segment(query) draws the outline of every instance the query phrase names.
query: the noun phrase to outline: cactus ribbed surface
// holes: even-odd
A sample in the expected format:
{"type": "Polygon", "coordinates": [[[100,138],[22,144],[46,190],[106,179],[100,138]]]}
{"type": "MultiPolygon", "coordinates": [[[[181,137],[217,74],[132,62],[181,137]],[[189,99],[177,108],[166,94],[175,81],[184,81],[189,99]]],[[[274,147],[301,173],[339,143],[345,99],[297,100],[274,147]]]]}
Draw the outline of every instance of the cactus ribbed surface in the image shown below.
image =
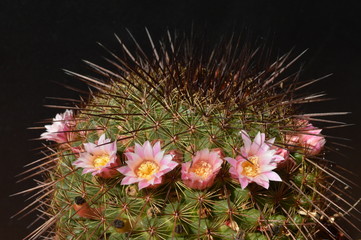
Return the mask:
{"type": "Polygon", "coordinates": [[[134,50],[121,42],[123,56],[109,51],[112,58],[107,60],[114,68],[109,69],[87,62],[96,74],[90,77],[67,71],[71,75],[87,83],[91,89],[88,99],[77,102],[63,114],[58,114],[41,138],[49,141],[44,149],[45,157],[35,163],[37,171],[45,177],[36,189],[35,202],[46,221],[27,238],[34,239],[42,236],[48,239],[188,239],[232,239],[236,240],[275,239],[352,239],[337,220],[345,221],[356,228],[357,210],[349,211],[356,201],[343,192],[349,183],[327,158],[325,135],[315,126],[320,122],[333,125],[339,123],[322,118],[331,114],[301,114],[298,110],[299,104],[321,101],[323,95],[303,95],[303,89],[316,80],[300,81],[298,72],[290,75],[286,70],[299,56],[291,59],[292,53],[288,53],[271,61],[265,51],[234,40],[224,41],[210,50],[195,40],[180,39],[168,33],[167,39],[156,45],[150,37],[150,48],[141,48],[134,39],[134,50]]]}

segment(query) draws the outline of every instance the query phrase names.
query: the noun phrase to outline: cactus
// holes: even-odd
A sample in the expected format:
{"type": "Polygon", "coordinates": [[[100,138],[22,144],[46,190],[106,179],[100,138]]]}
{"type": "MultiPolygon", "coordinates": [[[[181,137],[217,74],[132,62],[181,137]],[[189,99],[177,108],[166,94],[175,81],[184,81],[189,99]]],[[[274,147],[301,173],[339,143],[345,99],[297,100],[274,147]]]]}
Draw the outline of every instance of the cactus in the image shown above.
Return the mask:
{"type": "Polygon", "coordinates": [[[26,238],[34,239],[42,236],[47,239],[222,239],[331,239],[352,238],[338,221],[345,221],[357,229],[357,202],[344,189],[351,185],[337,167],[326,158],[325,135],[315,125],[319,122],[344,125],[321,117],[336,114],[301,114],[296,110],[299,104],[324,100],[322,95],[303,96],[302,89],[317,80],[299,81],[299,73],[290,74],[286,71],[302,54],[292,59],[290,52],[272,61],[267,53],[236,40],[224,41],[209,51],[202,43],[170,35],[157,46],[147,31],[152,51],[143,50],[133,37],[135,48],[133,52],[118,39],[124,54],[120,56],[106,49],[113,59],[106,59],[115,69],[107,69],[90,62],[86,62],[97,75],[90,77],[67,71],[71,75],[87,83],[91,89],[88,99],[75,102],[74,107],[56,106],[67,110],[53,119],[41,136],[48,144],[44,145],[45,156],[32,164],[28,172],[35,171],[44,176],[44,182],[39,180],[31,207],[40,210],[40,218],[44,223],[26,238]]]}

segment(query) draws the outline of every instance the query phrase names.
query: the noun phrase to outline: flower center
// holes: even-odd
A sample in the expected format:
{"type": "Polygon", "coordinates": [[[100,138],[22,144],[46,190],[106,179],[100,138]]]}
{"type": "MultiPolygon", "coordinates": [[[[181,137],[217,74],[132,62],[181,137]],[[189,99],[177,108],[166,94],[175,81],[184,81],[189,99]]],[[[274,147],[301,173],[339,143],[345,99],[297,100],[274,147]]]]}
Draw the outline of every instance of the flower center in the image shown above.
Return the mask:
{"type": "Polygon", "coordinates": [[[207,162],[203,161],[199,161],[192,165],[191,169],[190,167],[190,172],[192,172],[199,176],[203,179],[207,178],[212,172],[212,165],[207,162]]]}
{"type": "Polygon", "coordinates": [[[110,160],[109,155],[102,155],[100,156],[96,156],[93,161],[93,164],[95,168],[99,169],[105,166],[110,160]]]}
{"type": "Polygon", "coordinates": [[[259,160],[257,156],[252,156],[248,158],[248,161],[244,161],[242,164],[243,172],[242,170],[242,175],[244,175],[250,177],[254,177],[258,175],[259,175],[259,167],[258,160],[259,160]]]}
{"type": "Polygon", "coordinates": [[[135,171],[136,175],[141,178],[147,179],[147,180],[151,179],[152,175],[158,172],[160,168],[158,164],[155,161],[151,160],[146,160],[140,164],[135,171]]]}

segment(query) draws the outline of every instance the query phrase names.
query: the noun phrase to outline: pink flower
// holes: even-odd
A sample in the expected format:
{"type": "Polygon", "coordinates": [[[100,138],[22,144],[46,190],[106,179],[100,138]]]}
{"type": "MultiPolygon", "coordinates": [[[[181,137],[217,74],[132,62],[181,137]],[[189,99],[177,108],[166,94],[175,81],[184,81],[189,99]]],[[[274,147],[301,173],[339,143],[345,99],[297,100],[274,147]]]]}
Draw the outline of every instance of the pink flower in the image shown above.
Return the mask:
{"type": "Polygon", "coordinates": [[[145,188],[151,185],[156,185],[162,183],[162,176],[172,170],[179,164],[171,160],[173,159],[172,155],[164,155],[164,151],[161,150],[160,143],[159,141],[155,143],[153,147],[148,140],[143,145],[135,144],[134,152],[125,152],[124,154],[129,161],[126,161],[127,165],[116,169],[125,176],[122,181],[120,185],[127,185],[135,183],[139,183],[138,184],[139,189],[145,188]]]}
{"type": "Polygon", "coordinates": [[[253,143],[249,136],[245,131],[241,131],[242,138],[245,145],[241,149],[241,155],[238,155],[235,159],[228,157],[225,158],[231,166],[229,171],[232,177],[239,180],[239,181],[243,190],[249,183],[254,182],[263,187],[267,189],[269,188],[269,181],[282,181],[278,174],[273,171],[277,166],[273,163],[277,158],[279,162],[283,157],[279,155],[276,155],[276,150],[270,150],[270,143],[273,143],[274,139],[270,140],[267,143],[265,140],[265,134],[259,132],[254,139],[253,143]]]}
{"type": "Polygon", "coordinates": [[[286,135],[286,139],[287,143],[301,147],[304,149],[306,154],[312,155],[316,155],[320,153],[324,146],[326,141],[324,137],[320,134],[322,130],[315,127],[310,123],[306,120],[295,120],[295,123],[299,132],[299,133],[291,135],[286,135]]]}
{"type": "Polygon", "coordinates": [[[115,168],[120,165],[119,160],[117,156],[117,148],[116,141],[113,142],[109,139],[105,139],[105,133],[99,139],[97,144],[91,143],[84,143],[85,152],[80,153],[79,158],[73,164],[74,166],[83,168],[83,174],[90,173],[94,176],[94,175],[99,176],[105,178],[111,178],[119,174],[115,168]]]}
{"type": "Polygon", "coordinates": [[[305,148],[305,152],[310,155],[316,155],[320,153],[324,146],[326,142],[325,138],[323,136],[319,136],[322,130],[320,129],[314,128],[316,129],[304,131],[299,137],[299,143],[301,147],[305,148]]]}
{"type": "MultiPolygon", "coordinates": [[[[300,135],[297,133],[290,133],[285,136],[286,140],[286,143],[290,145],[287,147],[291,150],[299,149],[299,139],[300,135]]],[[[312,124],[309,123],[309,121],[302,119],[294,119],[293,121],[294,123],[294,127],[296,131],[304,130],[308,129],[313,128],[312,124]]]]}
{"type": "Polygon", "coordinates": [[[192,157],[192,161],[187,162],[182,164],[181,177],[183,181],[188,187],[201,190],[211,186],[214,182],[214,180],[220,169],[223,162],[220,155],[220,151],[210,151],[207,149],[203,149],[203,150],[196,152],[195,156],[192,157]]]}
{"type": "Polygon", "coordinates": [[[57,114],[55,118],[53,120],[53,124],[51,125],[45,125],[45,127],[47,131],[41,134],[41,139],[44,139],[54,141],[58,143],[63,143],[68,142],[68,136],[66,131],[70,131],[75,125],[76,123],[74,119],[73,112],[72,110],[67,110],[62,114],[57,114]]]}

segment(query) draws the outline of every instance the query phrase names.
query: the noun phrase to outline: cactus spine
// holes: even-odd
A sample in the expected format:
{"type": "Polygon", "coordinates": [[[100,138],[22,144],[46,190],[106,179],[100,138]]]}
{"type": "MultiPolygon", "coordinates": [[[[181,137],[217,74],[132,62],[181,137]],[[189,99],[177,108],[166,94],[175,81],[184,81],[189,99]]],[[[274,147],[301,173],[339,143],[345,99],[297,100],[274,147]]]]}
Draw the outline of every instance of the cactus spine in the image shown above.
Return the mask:
{"type": "Polygon", "coordinates": [[[300,114],[295,110],[298,104],[322,100],[319,95],[302,96],[302,89],[314,81],[302,82],[298,80],[298,74],[285,75],[284,71],[297,59],[290,59],[291,52],[269,62],[263,51],[252,50],[249,46],[239,47],[242,42],[222,42],[210,52],[186,39],[178,39],[168,34],[168,39],[156,46],[150,36],[151,54],[142,49],[135,40],[136,49],[133,53],[120,41],[124,53],[121,57],[109,51],[113,60],[107,59],[115,70],[109,70],[90,62],[86,62],[96,73],[98,77],[90,77],[67,71],[67,73],[88,83],[93,90],[88,100],[76,104],[73,109],[57,116],[42,137],[55,143],[45,147],[47,155],[35,164],[37,169],[48,177],[37,188],[36,202],[47,221],[30,235],[29,240],[45,235],[50,239],[277,239],[318,239],[323,235],[335,240],[342,236],[352,239],[338,223],[337,218],[351,222],[358,217],[347,212],[353,205],[352,200],[345,197],[339,185],[349,186],[345,179],[331,167],[324,150],[325,136],[309,122],[328,121],[320,119],[324,114],[300,114]]]}

